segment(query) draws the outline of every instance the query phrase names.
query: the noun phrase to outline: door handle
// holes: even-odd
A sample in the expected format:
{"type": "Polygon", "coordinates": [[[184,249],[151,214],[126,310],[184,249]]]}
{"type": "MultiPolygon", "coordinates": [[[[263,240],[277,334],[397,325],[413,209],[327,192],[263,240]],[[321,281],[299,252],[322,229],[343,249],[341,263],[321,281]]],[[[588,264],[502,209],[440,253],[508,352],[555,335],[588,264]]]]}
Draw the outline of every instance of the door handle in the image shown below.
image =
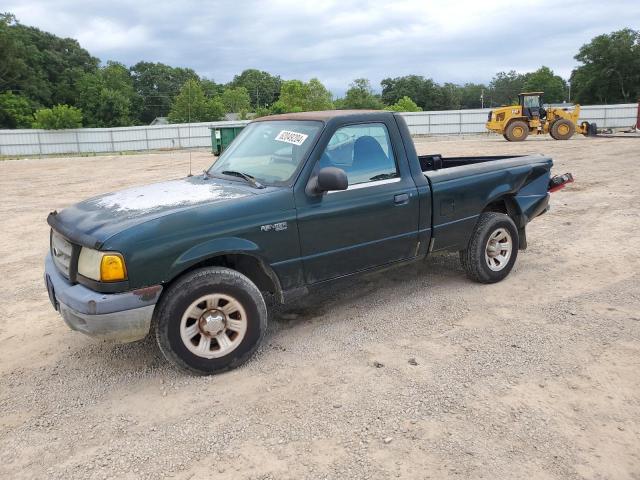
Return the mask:
{"type": "Polygon", "coordinates": [[[409,201],[409,195],[408,193],[404,193],[402,194],[398,194],[394,196],[394,204],[399,205],[404,205],[408,203],[409,201]]]}

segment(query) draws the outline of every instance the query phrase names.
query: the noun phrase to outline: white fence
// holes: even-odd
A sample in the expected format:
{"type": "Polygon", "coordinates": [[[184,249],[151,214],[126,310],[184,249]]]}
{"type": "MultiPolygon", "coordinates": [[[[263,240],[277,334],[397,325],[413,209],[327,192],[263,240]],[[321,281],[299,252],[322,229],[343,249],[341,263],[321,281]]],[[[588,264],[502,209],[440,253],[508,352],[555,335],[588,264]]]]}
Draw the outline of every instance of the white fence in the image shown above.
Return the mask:
{"type": "MultiPolygon", "coordinates": [[[[443,111],[436,111],[403,113],[412,135],[464,134],[486,133],[485,124],[491,109],[486,109],[443,111]]],[[[638,104],[617,104],[619,105],[582,106],[579,121],[595,122],[599,128],[627,128],[632,127],[636,124],[638,112],[638,104]]]]}
{"type": "Polygon", "coordinates": [[[62,131],[33,129],[0,130],[0,156],[42,155],[80,153],[101,153],[201,147],[211,147],[211,134],[210,127],[219,126],[243,126],[248,121],[224,121],[218,122],[111,128],[90,128],[63,130],[62,131]]]}
{"type": "MultiPolygon", "coordinates": [[[[232,121],[115,128],[92,128],[56,131],[50,130],[0,130],[0,156],[42,155],[84,153],[100,153],[205,147],[211,147],[210,127],[219,126],[243,126],[247,121],[232,121]]],[[[476,109],[474,110],[432,111],[408,113],[403,114],[412,135],[471,134],[486,132],[485,123],[490,109],[476,109]]],[[[580,119],[597,123],[599,128],[621,128],[630,127],[636,124],[638,112],[638,104],[622,104],[601,106],[582,106],[580,119]]]]}

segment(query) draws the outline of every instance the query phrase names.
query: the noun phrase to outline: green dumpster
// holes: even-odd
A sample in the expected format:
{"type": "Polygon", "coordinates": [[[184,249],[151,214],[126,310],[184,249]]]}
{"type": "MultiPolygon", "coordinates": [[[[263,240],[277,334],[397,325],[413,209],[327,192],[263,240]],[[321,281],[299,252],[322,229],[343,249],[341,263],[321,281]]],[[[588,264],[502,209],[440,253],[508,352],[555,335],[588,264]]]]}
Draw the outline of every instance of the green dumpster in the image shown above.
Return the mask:
{"type": "Polygon", "coordinates": [[[216,155],[220,155],[242,130],[245,126],[236,126],[234,127],[211,127],[212,154],[216,155]]]}

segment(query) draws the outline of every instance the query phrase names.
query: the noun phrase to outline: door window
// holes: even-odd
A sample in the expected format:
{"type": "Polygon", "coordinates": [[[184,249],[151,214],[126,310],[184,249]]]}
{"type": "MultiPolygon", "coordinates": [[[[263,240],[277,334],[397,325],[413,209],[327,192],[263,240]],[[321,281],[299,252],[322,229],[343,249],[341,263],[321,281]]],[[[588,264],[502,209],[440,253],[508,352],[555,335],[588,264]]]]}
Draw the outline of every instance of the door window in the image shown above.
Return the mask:
{"type": "Polygon", "coordinates": [[[388,132],[386,126],[381,123],[370,123],[345,126],[337,130],[330,140],[319,162],[319,168],[331,166],[343,169],[347,174],[349,185],[359,184],[397,178],[399,175],[388,132]]]}

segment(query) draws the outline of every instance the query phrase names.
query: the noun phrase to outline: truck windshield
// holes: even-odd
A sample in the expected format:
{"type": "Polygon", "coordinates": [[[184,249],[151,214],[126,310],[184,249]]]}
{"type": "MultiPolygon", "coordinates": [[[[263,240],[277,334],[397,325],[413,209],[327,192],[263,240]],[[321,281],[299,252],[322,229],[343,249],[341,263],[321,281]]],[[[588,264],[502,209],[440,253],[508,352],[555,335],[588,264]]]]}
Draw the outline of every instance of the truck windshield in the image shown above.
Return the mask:
{"type": "Polygon", "coordinates": [[[228,172],[237,172],[251,177],[262,184],[273,185],[283,185],[289,182],[299,167],[315,140],[322,127],[322,123],[315,121],[274,121],[255,122],[248,125],[210,168],[207,173],[213,176],[219,176],[230,179],[228,172]]]}

